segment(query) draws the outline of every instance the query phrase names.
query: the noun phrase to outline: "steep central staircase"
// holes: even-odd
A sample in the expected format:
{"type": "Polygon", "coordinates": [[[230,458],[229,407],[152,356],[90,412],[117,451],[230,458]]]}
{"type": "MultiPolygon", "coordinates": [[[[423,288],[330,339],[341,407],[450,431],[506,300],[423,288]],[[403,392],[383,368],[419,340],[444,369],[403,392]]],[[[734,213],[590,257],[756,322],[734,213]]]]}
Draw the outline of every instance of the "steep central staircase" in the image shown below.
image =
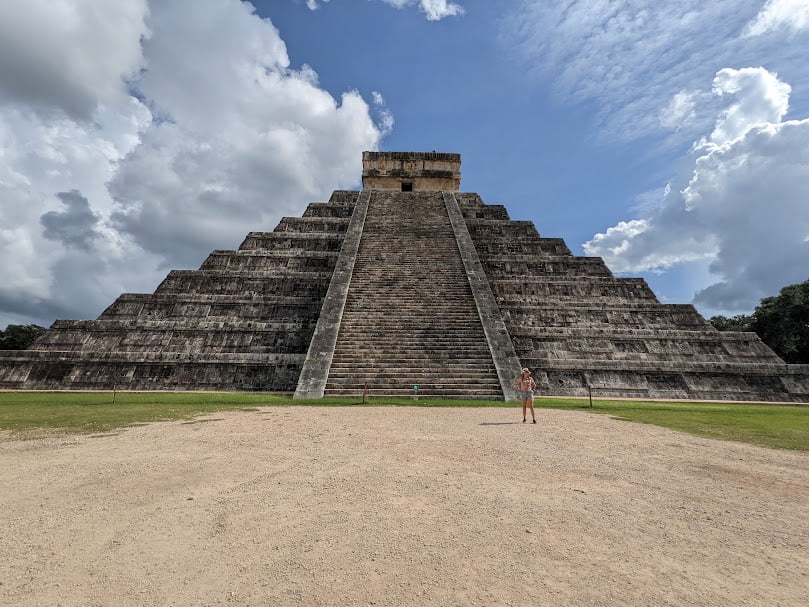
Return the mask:
{"type": "Polygon", "coordinates": [[[326,395],[357,394],[368,381],[370,394],[396,396],[407,395],[502,399],[503,395],[441,192],[417,192],[373,191],[367,213],[325,390],[326,395]]]}

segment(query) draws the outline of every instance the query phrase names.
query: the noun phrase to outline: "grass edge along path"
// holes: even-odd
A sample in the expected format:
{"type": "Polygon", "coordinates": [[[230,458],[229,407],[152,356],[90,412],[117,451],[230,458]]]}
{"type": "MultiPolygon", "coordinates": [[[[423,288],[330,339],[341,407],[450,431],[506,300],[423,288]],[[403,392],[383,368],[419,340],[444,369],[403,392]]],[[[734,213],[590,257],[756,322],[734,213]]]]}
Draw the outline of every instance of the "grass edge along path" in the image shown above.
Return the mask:
{"type": "MultiPolygon", "coordinates": [[[[199,415],[232,410],[253,410],[261,406],[362,406],[358,397],[327,398],[316,400],[294,400],[288,395],[238,392],[34,392],[0,391],[0,430],[7,430],[21,438],[42,432],[99,433],[137,424],[161,421],[190,420],[199,415]]],[[[656,425],[705,437],[739,441],[774,448],[809,451],[809,408],[789,405],[679,401],[594,400],[590,409],[587,399],[540,397],[535,400],[535,407],[583,411],[598,414],[607,414],[622,420],[656,425]]],[[[490,407],[520,407],[514,402],[467,400],[434,400],[402,398],[373,398],[366,406],[490,407]]]]}

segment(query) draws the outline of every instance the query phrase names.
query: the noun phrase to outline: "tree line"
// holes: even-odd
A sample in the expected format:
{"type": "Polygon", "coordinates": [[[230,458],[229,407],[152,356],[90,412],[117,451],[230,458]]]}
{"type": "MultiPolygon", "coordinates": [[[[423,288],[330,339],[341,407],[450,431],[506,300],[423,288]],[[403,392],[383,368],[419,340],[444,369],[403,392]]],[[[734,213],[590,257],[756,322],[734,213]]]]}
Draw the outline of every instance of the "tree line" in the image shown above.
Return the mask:
{"type": "Polygon", "coordinates": [[[805,282],[784,287],[778,296],[764,298],[751,315],[739,315],[728,318],[724,316],[714,316],[708,320],[716,329],[723,331],[753,331],[786,362],[791,363],[809,364],[809,279],[805,282]]]}
{"type": "Polygon", "coordinates": [[[21,350],[26,348],[30,345],[41,335],[46,331],[46,328],[35,324],[23,325],[13,325],[9,324],[5,330],[0,330],[0,350],[21,350]]]}

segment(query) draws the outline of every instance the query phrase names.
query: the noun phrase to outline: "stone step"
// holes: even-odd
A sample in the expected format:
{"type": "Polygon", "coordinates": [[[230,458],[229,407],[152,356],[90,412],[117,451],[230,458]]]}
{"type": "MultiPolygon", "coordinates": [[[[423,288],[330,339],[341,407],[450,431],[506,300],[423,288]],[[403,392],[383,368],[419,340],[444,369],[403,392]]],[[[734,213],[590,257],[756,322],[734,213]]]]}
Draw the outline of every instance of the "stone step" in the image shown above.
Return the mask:
{"type": "Polygon", "coordinates": [[[372,390],[385,390],[402,394],[407,393],[414,393],[414,386],[418,386],[418,393],[427,395],[431,393],[444,394],[458,393],[475,394],[487,394],[502,399],[502,391],[498,384],[474,384],[445,382],[441,383],[421,382],[417,380],[406,380],[400,383],[388,380],[368,380],[359,379],[334,382],[328,381],[325,389],[327,393],[338,390],[347,389],[362,390],[365,384],[372,390]]]}
{"type": "MultiPolygon", "coordinates": [[[[389,397],[393,398],[402,397],[412,397],[420,399],[431,398],[464,399],[495,400],[503,400],[502,391],[498,390],[466,389],[462,387],[438,388],[422,388],[415,395],[412,388],[398,388],[386,386],[369,386],[369,396],[380,398],[389,397]]],[[[344,386],[331,386],[327,384],[325,396],[358,396],[362,394],[364,386],[360,384],[352,384],[344,386]]]]}
{"type": "Polygon", "coordinates": [[[353,205],[357,203],[360,192],[355,190],[334,190],[327,204],[342,204],[353,205]]]}
{"type": "Polygon", "coordinates": [[[469,348],[458,347],[454,343],[452,347],[429,347],[430,345],[412,343],[401,347],[396,347],[395,345],[367,343],[363,345],[352,345],[342,346],[334,352],[335,361],[341,357],[364,357],[376,359],[381,359],[385,357],[411,358],[416,356],[419,352],[430,352],[424,355],[431,360],[445,360],[485,358],[489,351],[483,347],[469,348]]]}
{"type": "Polygon", "coordinates": [[[431,358],[415,358],[408,356],[403,356],[399,353],[370,353],[366,356],[357,355],[335,356],[332,365],[333,369],[347,370],[366,368],[378,369],[387,367],[404,368],[463,369],[475,369],[486,372],[494,369],[493,363],[484,359],[483,357],[475,358],[468,356],[456,358],[445,358],[438,356],[431,358]]]}
{"type": "Polygon", "coordinates": [[[307,233],[285,232],[250,232],[241,244],[239,250],[274,250],[278,249],[304,251],[339,251],[344,237],[344,233],[319,233],[315,232],[307,233]]]}
{"type": "Polygon", "coordinates": [[[546,351],[526,351],[523,358],[535,361],[546,361],[550,364],[556,361],[579,360],[601,360],[606,359],[626,361],[651,361],[655,360],[664,361],[673,361],[680,360],[687,356],[690,361],[699,360],[703,362],[767,362],[781,364],[781,359],[766,350],[756,349],[741,353],[733,352],[683,348],[668,351],[651,348],[645,351],[620,351],[615,349],[593,347],[574,349],[557,349],[546,351]]]}
{"type": "Polygon", "coordinates": [[[388,359],[375,358],[370,360],[342,361],[336,361],[330,370],[330,375],[349,376],[356,374],[387,372],[430,375],[453,374],[457,373],[464,377],[471,376],[476,373],[478,377],[493,381],[494,366],[490,363],[461,360],[403,360],[394,358],[388,359]]]}
{"type": "MultiPolygon", "coordinates": [[[[453,252],[449,249],[442,250],[437,247],[437,243],[430,243],[420,248],[410,248],[405,251],[397,250],[388,241],[387,246],[380,246],[379,250],[373,251],[366,249],[359,252],[355,261],[365,266],[374,265],[367,268],[372,271],[377,271],[387,268],[418,269],[424,267],[424,262],[439,267],[463,267],[462,262],[453,257],[453,252]]],[[[402,246],[407,246],[405,242],[402,246]]]]}
{"type": "Polygon", "coordinates": [[[674,311],[694,311],[692,304],[662,304],[642,299],[622,302],[612,301],[579,301],[569,302],[555,301],[540,297],[525,296],[518,299],[510,299],[502,297],[497,298],[498,305],[504,312],[512,311],[536,314],[547,312],[568,312],[573,313],[583,311],[616,312],[661,312],[670,313],[674,311]]]}
{"type": "Polygon", "coordinates": [[[401,331],[394,330],[378,332],[347,331],[338,335],[339,344],[354,345],[371,344],[381,347],[394,346],[399,343],[408,347],[437,347],[441,349],[451,349],[462,344],[479,344],[480,348],[489,351],[483,332],[476,333],[464,331],[448,331],[442,332],[423,328],[419,330],[401,331]]]}
{"type": "Polygon", "coordinates": [[[417,302],[413,301],[404,301],[400,298],[382,295],[365,298],[355,296],[346,301],[346,310],[342,316],[361,318],[363,314],[367,314],[369,318],[391,316],[398,314],[405,316],[425,317],[429,315],[436,316],[436,311],[440,310],[442,314],[446,313],[449,318],[457,318],[463,316],[474,318],[473,313],[478,309],[460,298],[452,299],[424,299],[417,302]]]}
{"type": "Polygon", "coordinates": [[[517,285],[527,283],[536,283],[550,285],[573,285],[583,283],[602,286],[611,286],[615,285],[626,286],[643,290],[648,287],[645,279],[639,278],[628,278],[609,276],[572,276],[568,277],[558,276],[541,276],[521,277],[509,275],[498,276],[490,276],[490,282],[497,284],[513,284],[517,285]]]}
{"type": "MultiPolygon", "coordinates": [[[[218,249],[213,251],[209,254],[209,258],[214,257],[228,257],[235,256],[243,258],[250,258],[291,259],[296,259],[301,257],[300,251],[287,249],[269,250],[260,249],[256,250],[242,250],[218,249]]],[[[312,251],[305,254],[304,257],[309,258],[335,259],[339,256],[339,252],[333,251],[312,251]]]]}
{"type": "Polygon", "coordinates": [[[423,325],[419,326],[411,326],[369,329],[360,327],[354,328],[348,327],[340,330],[340,337],[347,340],[356,339],[378,339],[389,340],[401,338],[422,339],[430,339],[437,340],[441,339],[462,340],[476,342],[485,334],[479,327],[474,330],[460,327],[441,327],[423,325]]]}
{"type": "Polygon", "coordinates": [[[451,269],[462,269],[462,265],[447,255],[425,251],[410,257],[382,257],[370,256],[366,259],[358,259],[356,263],[368,267],[369,273],[380,275],[393,272],[421,274],[430,269],[440,271],[451,269]]]}
{"type": "Polygon", "coordinates": [[[396,316],[389,314],[362,317],[354,314],[349,318],[344,317],[340,327],[353,328],[365,328],[373,326],[383,330],[393,327],[431,327],[440,326],[455,329],[462,329],[471,328],[480,329],[480,322],[476,319],[472,320],[468,311],[463,316],[459,313],[451,316],[442,314],[440,318],[436,317],[435,313],[431,314],[403,314],[396,316]]]}
{"type": "Polygon", "coordinates": [[[478,338],[463,339],[437,336],[432,338],[404,335],[400,338],[378,339],[357,337],[340,340],[340,345],[334,352],[341,352],[347,350],[356,350],[367,349],[384,350],[391,352],[413,349],[427,349],[439,351],[452,351],[461,346],[470,346],[471,350],[483,352],[488,351],[482,335],[478,338]]]}
{"type": "Polygon", "coordinates": [[[265,346],[246,346],[241,344],[225,345],[216,344],[200,345],[195,343],[174,345],[160,343],[137,345],[110,343],[106,343],[101,346],[85,344],[62,343],[38,347],[31,352],[60,352],[68,349],[93,356],[100,356],[106,351],[114,350],[129,360],[137,360],[145,355],[151,355],[157,348],[167,357],[201,358],[216,355],[232,355],[236,356],[249,355],[269,356],[284,353],[304,354],[309,340],[301,340],[286,347],[280,347],[276,344],[265,346]]]}
{"type": "MultiPolygon", "coordinates": [[[[166,278],[212,279],[249,279],[253,278],[264,279],[268,279],[268,273],[265,271],[251,270],[244,270],[236,271],[216,269],[205,269],[203,270],[171,270],[166,278]]],[[[277,271],[272,272],[272,278],[288,278],[311,279],[315,274],[317,278],[327,279],[331,279],[331,272],[327,271],[320,271],[312,272],[296,270],[284,270],[283,272],[277,271]]]]}
{"type": "Polygon", "coordinates": [[[212,352],[198,355],[185,353],[171,353],[158,350],[148,352],[104,351],[84,352],[74,350],[66,351],[46,351],[26,350],[10,351],[0,350],[0,359],[6,360],[60,362],[107,362],[148,363],[152,362],[194,364],[220,363],[235,364],[253,364],[259,366],[273,364],[293,364],[302,363],[306,356],[306,353],[252,353],[212,352]]]}
{"type": "Polygon", "coordinates": [[[482,353],[490,351],[478,340],[469,340],[465,341],[444,339],[424,340],[410,339],[406,342],[392,340],[388,341],[361,340],[343,341],[338,339],[338,345],[335,349],[335,354],[341,354],[345,352],[357,352],[365,354],[378,353],[387,353],[391,354],[412,351],[421,351],[428,350],[436,353],[441,352],[452,353],[458,351],[459,357],[467,352],[482,353]]]}
{"type": "Polygon", "coordinates": [[[339,364],[344,363],[356,365],[373,364],[380,364],[385,361],[397,364],[404,361],[411,361],[426,360],[444,363],[471,364],[479,364],[488,367],[492,365],[491,355],[488,350],[479,349],[475,351],[465,350],[459,352],[457,348],[450,350],[437,350],[427,351],[423,348],[404,348],[400,350],[387,350],[382,348],[372,349],[361,349],[343,349],[334,353],[333,364],[339,364]]]}
{"type": "Polygon", "coordinates": [[[746,374],[767,374],[776,375],[800,373],[809,373],[809,365],[787,365],[786,363],[756,362],[700,362],[687,359],[674,362],[668,361],[641,361],[568,359],[547,361],[527,358],[523,358],[523,364],[532,369],[571,371],[587,370],[591,371],[612,370],[661,373],[686,371],[701,372],[712,372],[746,374]]]}
{"type": "Polygon", "coordinates": [[[432,326],[426,325],[415,325],[376,327],[373,330],[359,326],[340,328],[340,337],[347,340],[358,339],[394,339],[403,338],[439,340],[444,338],[451,339],[481,340],[485,335],[480,327],[468,327],[447,325],[443,327],[434,325],[432,326]]]}
{"type": "Polygon", "coordinates": [[[415,365],[425,360],[427,364],[444,366],[457,365],[478,366],[484,368],[493,368],[490,354],[482,350],[478,352],[454,352],[450,351],[426,353],[417,349],[411,350],[390,351],[380,350],[361,350],[349,351],[343,350],[334,354],[332,366],[382,366],[388,363],[395,365],[415,365]]]}
{"type": "Polygon", "coordinates": [[[316,321],[300,319],[294,322],[276,321],[237,320],[221,321],[191,318],[175,319],[152,319],[145,316],[128,319],[105,318],[96,320],[56,320],[50,329],[61,331],[66,330],[93,331],[98,332],[135,330],[169,332],[234,332],[257,333],[266,332],[312,330],[316,321]]]}
{"type": "Polygon", "coordinates": [[[402,310],[390,309],[386,312],[374,310],[368,312],[369,316],[364,316],[362,311],[356,310],[350,310],[342,316],[349,326],[358,326],[363,319],[368,319],[368,326],[373,326],[377,322],[389,323],[385,326],[435,326],[439,323],[444,322],[451,326],[463,326],[459,323],[476,323],[480,327],[479,317],[476,309],[470,309],[466,310],[454,309],[446,316],[442,315],[445,310],[440,310],[433,306],[432,310],[426,307],[422,310],[402,310]]]}
{"type": "Polygon", "coordinates": [[[376,381],[359,379],[345,382],[327,382],[326,389],[327,394],[330,390],[351,389],[362,389],[367,382],[370,389],[381,390],[401,393],[415,393],[414,386],[418,386],[418,394],[425,394],[434,393],[438,394],[459,393],[483,393],[497,395],[502,399],[502,392],[499,385],[495,383],[481,384],[449,382],[415,381],[404,381],[399,383],[388,380],[380,380],[376,381]]]}
{"type": "Polygon", "coordinates": [[[447,313],[450,319],[457,319],[464,316],[468,319],[478,318],[477,309],[466,305],[438,305],[434,302],[425,301],[421,306],[410,304],[404,305],[395,300],[388,302],[379,300],[365,302],[359,301],[355,303],[346,301],[346,310],[342,317],[349,319],[362,319],[364,314],[368,314],[370,318],[394,317],[394,315],[411,316],[415,318],[422,318],[430,316],[434,318],[440,318],[439,314],[447,313]],[[353,304],[349,308],[349,303],[353,304]]]}
{"type": "Polygon", "coordinates": [[[454,342],[480,343],[486,348],[485,342],[479,342],[485,337],[482,330],[475,331],[460,329],[450,329],[442,331],[435,327],[422,326],[398,329],[348,329],[341,331],[338,335],[338,339],[349,342],[359,340],[368,340],[379,343],[395,342],[396,340],[403,339],[413,343],[438,343],[445,339],[454,342]]]}
{"type": "Polygon", "coordinates": [[[491,358],[485,359],[482,354],[478,357],[468,356],[453,358],[447,358],[440,356],[431,357],[397,353],[371,353],[367,355],[362,354],[335,355],[331,369],[349,370],[356,369],[381,369],[386,367],[416,369],[414,368],[439,370],[446,369],[472,369],[484,371],[488,371],[494,368],[491,358]]]}
{"type": "MultiPolygon", "coordinates": [[[[408,301],[402,291],[409,290],[417,291],[417,287],[392,286],[385,289],[386,292],[372,293],[355,293],[346,300],[347,313],[358,315],[364,311],[370,314],[377,314],[383,316],[389,316],[393,313],[423,315],[432,310],[435,314],[438,310],[452,314],[470,313],[477,310],[472,304],[460,296],[445,297],[441,296],[432,296],[429,292],[420,291],[421,298],[417,301],[408,301]],[[391,291],[398,291],[397,295],[390,294],[391,291]],[[364,310],[361,305],[368,308],[364,310]]],[[[471,293],[466,296],[471,297],[471,293]]]]}
{"type": "Polygon", "coordinates": [[[387,296],[391,299],[397,299],[385,293],[388,288],[395,287],[402,290],[403,294],[417,289],[420,296],[419,300],[413,303],[419,303],[428,297],[437,301],[451,301],[455,299],[463,300],[471,294],[468,285],[454,285],[434,284],[433,278],[429,273],[421,277],[398,277],[394,279],[381,279],[373,281],[352,280],[352,297],[369,296],[387,296]]]}
{"type": "Polygon", "coordinates": [[[448,283],[437,280],[434,272],[428,268],[421,272],[406,273],[400,272],[395,275],[390,272],[383,272],[378,276],[352,276],[352,284],[359,292],[372,291],[378,291],[386,285],[394,284],[398,285],[404,282],[422,282],[425,289],[432,289],[438,292],[462,295],[470,292],[468,284],[448,283]]]}
{"type": "Polygon", "coordinates": [[[617,343],[630,348],[636,345],[660,349],[665,346],[678,347],[682,344],[688,347],[712,346],[733,347],[735,352],[741,353],[753,346],[757,348],[763,347],[770,352],[756,334],[731,331],[698,330],[693,328],[674,329],[670,328],[660,329],[607,327],[559,327],[552,331],[538,328],[512,327],[512,338],[527,352],[540,352],[546,348],[550,349],[585,342],[597,350],[597,344],[605,344],[614,348],[617,343]]]}
{"type": "Polygon", "coordinates": [[[353,315],[345,321],[344,327],[346,331],[361,332],[371,330],[377,333],[385,333],[398,328],[403,332],[408,332],[422,328],[428,330],[443,329],[455,333],[467,333],[477,335],[482,331],[479,320],[475,323],[466,319],[451,319],[443,320],[435,314],[431,317],[417,318],[408,318],[399,322],[393,322],[398,320],[392,315],[383,322],[379,319],[371,319],[362,324],[362,318],[353,315]]]}
{"type": "Polygon", "coordinates": [[[349,223],[349,218],[326,217],[283,217],[275,229],[274,233],[283,233],[287,232],[298,233],[344,233],[349,223]]]}
{"type": "Polygon", "coordinates": [[[651,338],[661,338],[703,340],[713,340],[720,338],[728,340],[739,339],[747,340],[757,338],[756,334],[751,332],[742,332],[718,331],[709,325],[707,328],[684,328],[654,329],[644,328],[599,326],[595,327],[558,327],[515,325],[513,335],[539,339],[566,338],[642,339],[651,338]]]}
{"type": "Polygon", "coordinates": [[[429,310],[438,308],[448,312],[463,312],[477,309],[466,298],[472,295],[468,293],[449,294],[437,292],[434,294],[428,290],[419,288],[417,284],[400,283],[395,285],[385,285],[379,291],[365,290],[357,290],[346,300],[346,304],[352,304],[348,311],[361,313],[360,305],[367,305],[369,313],[376,312],[382,314],[395,310],[403,312],[412,311],[418,314],[422,314],[429,310]],[[414,291],[413,295],[408,295],[406,291],[414,291]],[[418,292],[419,299],[410,299],[418,296],[414,292],[418,292]]]}
{"type": "Polygon", "coordinates": [[[464,299],[471,293],[468,284],[453,284],[437,283],[433,273],[425,272],[424,274],[407,276],[403,275],[392,277],[388,275],[378,278],[367,277],[352,279],[351,285],[354,295],[385,295],[385,288],[394,287],[400,288],[406,292],[417,287],[423,298],[428,296],[439,301],[450,300],[455,298],[464,299]]]}
{"type": "Polygon", "coordinates": [[[333,384],[351,382],[355,383],[372,382],[382,382],[394,384],[416,384],[416,385],[437,383],[462,384],[471,386],[486,385],[499,387],[499,383],[490,379],[470,374],[446,373],[412,370],[414,371],[390,372],[380,372],[368,371],[360,373],[330,373],[328,381],[333,384]]]}
{"type": "Polygon", "coordinates": [[[214,294],[194,293],[166,294],[154,293],[150,294],[132,293],[124,293],[117,298],[115,302],[128,303],[217,303],[249,304],[272,303],[287,303],[296,305],[302,303],[313,301],[313,297],[288,294],[274,294],[274,293],[255,295],[241,293],[237,294],[214,294]]]}
{"type": "Polygon", "coordinates": [[[380,315],[375,317],[364,317],[353,314],[348,318],[344,318],[344,322],[340,324],[348,329],[365,329],[371,326],[377,331],[385,331],[392,328],[400,327],[404,330],[416,329],[420,327],[448,329],[454,331],[474,330],[477,334],[481,328],[479,319],[470,319],[472,311],[468,311],[463,317],[459,314],[448,317],[435,313],[431,315],[423,314],[403,314],[394,316],[393,314],[380,315]]]}
{"type": "Polygon", "coordinates": [[[413,204],[402,205],[396,196],[375,193],[370,203],[343,313],[326,389],[327,393],[344,390],[359,377],[371,382],[380,377],[389,382],[422,383],[431,379],[447,381],[446,375],[450,374],[478,387],[470,392],[468,387],[435,386],[436,394],[455,395],[487,390],[490,398],[502,398],[497,376],[442,195],[436,192],[413,197],[413,204]]]}

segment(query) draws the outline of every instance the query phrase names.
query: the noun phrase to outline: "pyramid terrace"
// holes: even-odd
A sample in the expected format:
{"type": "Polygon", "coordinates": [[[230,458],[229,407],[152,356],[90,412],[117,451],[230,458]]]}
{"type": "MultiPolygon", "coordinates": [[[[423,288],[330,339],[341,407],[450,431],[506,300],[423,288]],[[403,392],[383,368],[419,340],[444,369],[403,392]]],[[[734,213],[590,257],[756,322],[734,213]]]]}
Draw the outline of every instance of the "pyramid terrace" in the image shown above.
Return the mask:
{"type": "Polygon", "coordinates": [[[643,279],[614,277],[601,258],[574,256],[562,239],[541,237],[532,222],[511,220],[504,206],[486,204],[477,194],[461,192],[461,155],[432,152],[364,152],[362,191],[333,191],[329,201],[310,203],[301,217],[285,217],[272,232],[250,232],[236,250],[214,250],[197,270],[172,270],[152,294],[122,293],[96,320],[59,320],[26,351],[0,351],[0,389],[250,390],[294,393],[299,398],[360,394],[367,383],[371,396],[411,395],[415,385],[424,397],[514,399],[513,382],[522,366],[531,368],[542,394],[584,396],[590,390],[597,396],[809,402],[809,365],[787,365],[753,333],[718,332],[690,305],[661,304],[643,279]]]}

